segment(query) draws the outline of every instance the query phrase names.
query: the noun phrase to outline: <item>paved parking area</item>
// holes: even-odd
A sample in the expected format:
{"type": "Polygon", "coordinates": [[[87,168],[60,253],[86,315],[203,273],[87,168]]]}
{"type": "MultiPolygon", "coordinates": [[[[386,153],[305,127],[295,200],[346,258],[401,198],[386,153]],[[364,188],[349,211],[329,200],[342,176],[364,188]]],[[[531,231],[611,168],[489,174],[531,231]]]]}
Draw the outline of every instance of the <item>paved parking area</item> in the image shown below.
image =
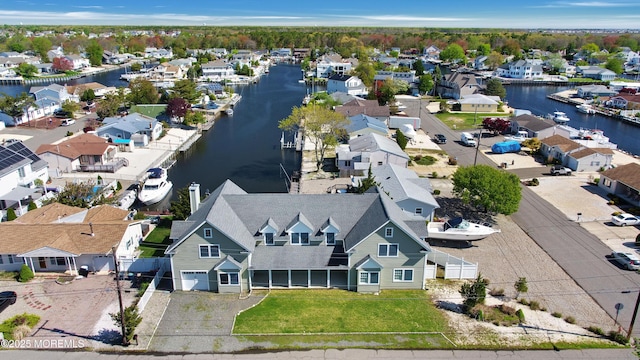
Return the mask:
{"type": "MultiPolygon", "coordinates": [[[[0,291],[13,290],[18,294],[18,301],[0,314],[0,322],[18,314],[27,313],[40,315],[41,319],[37,327],[32,330],[31,338],[41,340],[47,339],[54,340],[66,339],[71,340],[82,340],[83,347],[101,348],[109,345],[111,341],[119,339],[120,333],[108,314],[119,311],[115,280],[112,275],[89,275],[89,277],[75,280],[68,284],[63,285],[56,283],[55,278],[48,279],[37,278],[27,283],[20,283],[13,281],[0,281],[0,291]]],[[[121,281],[123,292],[124,306],[130,305],[135,298],[136,289],[130,289],[130,281],[121,281]]]]}

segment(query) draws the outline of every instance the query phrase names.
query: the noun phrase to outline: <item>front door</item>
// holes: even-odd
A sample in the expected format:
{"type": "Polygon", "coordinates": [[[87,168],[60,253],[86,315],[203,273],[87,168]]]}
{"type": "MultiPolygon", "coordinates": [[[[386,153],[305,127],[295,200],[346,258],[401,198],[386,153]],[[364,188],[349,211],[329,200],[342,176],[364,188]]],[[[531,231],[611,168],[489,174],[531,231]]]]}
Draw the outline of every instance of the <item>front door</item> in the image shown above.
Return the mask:
{"type": "Polygon", "coordinates": [[[45,269],[47,268],[46,259],[44,257],[40,257],[38,258],[39,262],[39,266],[41,269],[45,269]]]}

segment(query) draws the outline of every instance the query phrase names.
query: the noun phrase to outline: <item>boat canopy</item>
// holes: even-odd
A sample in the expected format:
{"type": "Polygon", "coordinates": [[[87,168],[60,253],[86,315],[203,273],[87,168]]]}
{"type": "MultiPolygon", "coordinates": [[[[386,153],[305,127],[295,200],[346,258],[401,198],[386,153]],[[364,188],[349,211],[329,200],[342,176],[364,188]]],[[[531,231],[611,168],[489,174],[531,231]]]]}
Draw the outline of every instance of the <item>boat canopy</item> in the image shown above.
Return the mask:
{"type": "Polygon", "coordinates": [[[456,217],[449,220],[445,223],[444,228],[445,231],[450,228],[452,228],[465,229],[469,227],[469,223],[466,221],[461,217],[456,217]]]}
{"type": "Polygon", "coordinates": [[[149,174],[150,172],[149,178],[161,178],[163,174],[164,170],[165,169],[159,168],[150,168],[148,171],[149,174]]]}

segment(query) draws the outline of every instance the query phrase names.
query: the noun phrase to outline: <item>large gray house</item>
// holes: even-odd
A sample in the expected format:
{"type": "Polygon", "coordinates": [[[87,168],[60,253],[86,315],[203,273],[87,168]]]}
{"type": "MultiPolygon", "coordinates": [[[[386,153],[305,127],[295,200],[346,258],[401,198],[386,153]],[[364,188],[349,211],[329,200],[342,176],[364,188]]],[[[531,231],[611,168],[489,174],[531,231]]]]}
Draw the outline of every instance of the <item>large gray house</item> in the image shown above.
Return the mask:
{"type": "Polygon", "coordinates": [[[189,187],[192,204],[192,215],[184,221],[173,221],[171,237],[177,239],[165,252],[170,256],[174,289],[240,293],[256,289],[279,288],[338,288],[361,292],[378,292],[385,289],[424,289],[427,256],[432,250],[417,232],[424,232],[425,222],[412,220],[385,194],[376,193],[358,194],[322,194],[312,195],[290,194],[248,194],[228,179],[203,201],[199,202],[199,185],[193,184],[189,187]]]}

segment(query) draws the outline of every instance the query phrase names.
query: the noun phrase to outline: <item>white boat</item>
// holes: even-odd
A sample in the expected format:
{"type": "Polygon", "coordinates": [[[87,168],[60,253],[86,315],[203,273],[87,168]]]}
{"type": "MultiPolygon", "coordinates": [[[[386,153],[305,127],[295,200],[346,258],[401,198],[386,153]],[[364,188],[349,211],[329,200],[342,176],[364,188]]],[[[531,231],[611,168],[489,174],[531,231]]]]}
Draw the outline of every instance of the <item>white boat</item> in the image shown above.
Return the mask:
{"type": "Polygon", "coordinates": [[[595,109],[591,106],[587,104],[581,104],[576,106],[577,110],[582,113],[589,114],[595,114],[595,109]]]}
{"type": "Polygon", "coordinates": [[[225,114],[229,116],[232,116],[234,112],[233,109],[229,108],[225,110],[225,114]]]}
{"type": "Polygon", "coordinates": [[[162,200],[172,190],[172,182],[167,180],[167,170],[163,168],[152,168],[147,171],[149,175],[138,195],[139,201],[145,205],[148,205],[156,203],[162,200]]]}
{"type": "Polygon", "coordinates": [[[564,124],[570,121],[571,120],[567,117],[566,113],[559,111],[555,111],[552,116],[552,120],[560,124],[564,124]]]}
{"type": "Polygon", "coordinates": [[[134,190],[127,190],[119,200],[118,203],[118,207],[122,209],[127,210],[133,205],[137,197],[136,191],[134,190]]]}
{"type": "Polygon", "coordinates": [[[522,142],[528,139],[529,139],[528,134],[528,132],[524,131],[518,131],[518,133],[513,135],[507,136],[504,137],[504,141],[513,141],[522,142]]]}
{"type": "Polygon", "coordinates": [[[428,238],[446,241],[474,241],[483,239],[492,234],[500,231],[501,230],[494,229],[487,224],[483,224],[472,222],[465,220],[461,217],[457,217],[444,222],[439,222],[435,221],[427,223],[427,228],[428,238]]]}

